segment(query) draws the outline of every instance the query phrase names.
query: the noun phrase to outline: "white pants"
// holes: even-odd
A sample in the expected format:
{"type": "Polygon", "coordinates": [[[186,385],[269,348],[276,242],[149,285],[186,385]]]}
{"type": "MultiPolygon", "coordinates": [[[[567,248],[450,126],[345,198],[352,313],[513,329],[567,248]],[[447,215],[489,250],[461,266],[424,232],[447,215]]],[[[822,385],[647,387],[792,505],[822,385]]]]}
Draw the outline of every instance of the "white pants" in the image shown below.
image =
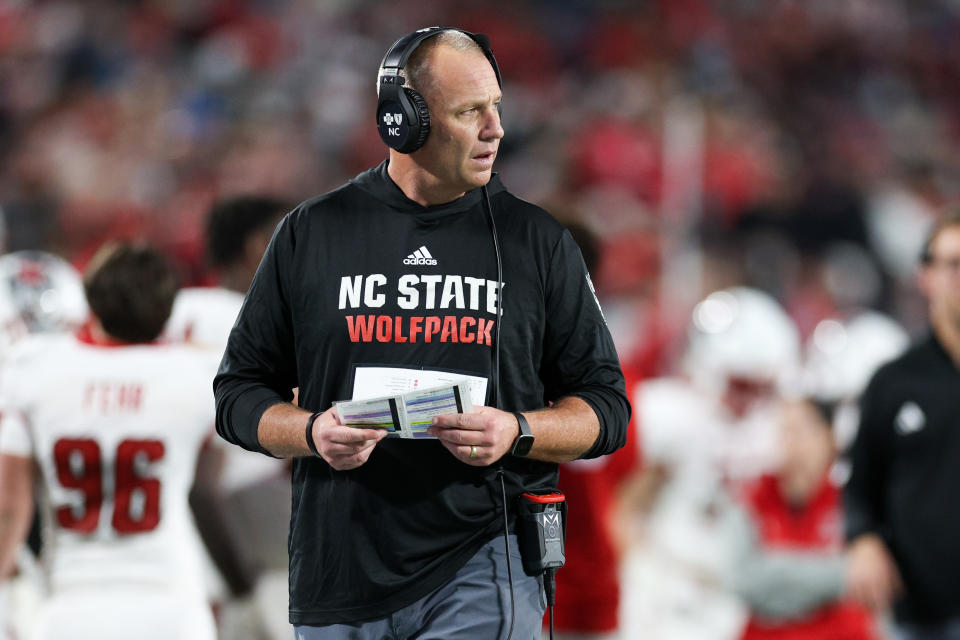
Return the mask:
{"type": "Polygon", "coordinates": [[[111,586],[107,588],[92,588],[81,591],[73,590],[55,595],[41,604],[33,640],[128,640],[132,638],[139,640],[216,640],[216,632],[214,620],[209,607],[203,600],[195,597],[187,598],[169,591],[137,586],[120,588],[111,586]]]}
{"type": "Polygon", "coordinates": [[[700,574],[686,565],[666,557],[651,548],[635,547],[624,556],[621,573],[622,583],[620,617],[623,638],[649,638],[659,640],[735,640],[740,637],[747,618],[746,608],[732,592],[725,589],[717,582],[706,579],[707,573],[700,574]]]}

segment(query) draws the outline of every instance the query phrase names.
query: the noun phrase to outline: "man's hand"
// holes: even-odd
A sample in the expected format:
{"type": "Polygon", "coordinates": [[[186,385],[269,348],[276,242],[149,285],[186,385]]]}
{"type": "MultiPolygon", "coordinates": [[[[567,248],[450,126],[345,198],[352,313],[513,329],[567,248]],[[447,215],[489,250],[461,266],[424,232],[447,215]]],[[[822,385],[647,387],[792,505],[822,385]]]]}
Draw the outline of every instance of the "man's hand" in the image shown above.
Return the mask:
{"type": "Polygon", "coordinates": [[[383,429],[357,428],[344,426],[340,423],[335,408],[331,407],[315,419],[311,435],[322,457],[336,470],[348,470],[357,468],[366,463],[376,444],[386,436],[387,432],[383,429]]]}
{"type": "Polygon", "coordinates": [[[874,611],[882,611],[889,608],[895,596],[903,590],[902,581],[894,560],[882,539],[874,534],[864,534],[854,539],[849,549],[846,570],[847,591],[851,598],[874,611]]]}
{"type": "Polygon", "coordinates": [[[479,406],[471,413],[439,415],[435,417],[428,433],[437,437],[443,446],[461,461],[474,466],[487,466],[497,461],[511,450],[514,441],[519,432],[518,420],[513,414],[486,406],[479,406]]]}

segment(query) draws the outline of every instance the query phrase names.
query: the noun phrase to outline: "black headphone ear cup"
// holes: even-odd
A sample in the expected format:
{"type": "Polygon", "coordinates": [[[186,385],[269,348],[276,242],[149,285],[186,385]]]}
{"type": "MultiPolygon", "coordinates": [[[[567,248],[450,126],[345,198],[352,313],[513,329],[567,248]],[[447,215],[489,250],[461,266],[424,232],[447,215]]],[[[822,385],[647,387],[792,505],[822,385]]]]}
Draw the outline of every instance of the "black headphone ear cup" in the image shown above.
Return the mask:
{"type": "Polygon", "coordinates": [[[423,146],[428,136],[431,125],[430,113],[425,99],[416,91],[410,88],[405,87],[404,91],[415,111],[419,123],[417,139],[411,142],[409,150],[404,150],[408,153],[415,151],[423,146]]]}

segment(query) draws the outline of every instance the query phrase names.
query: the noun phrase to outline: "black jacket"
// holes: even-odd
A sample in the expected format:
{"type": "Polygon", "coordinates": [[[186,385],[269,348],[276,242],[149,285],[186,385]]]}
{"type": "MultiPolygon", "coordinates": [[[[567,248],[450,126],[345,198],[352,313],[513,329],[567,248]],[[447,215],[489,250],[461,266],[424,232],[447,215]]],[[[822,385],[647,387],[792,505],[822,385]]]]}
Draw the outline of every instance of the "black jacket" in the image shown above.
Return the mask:
{"type": "MultiPolygon", "coordinates": [[[[498,298],[496,258],[479,188],[448,204],[424,207],[408,199],[387,175],[385,163],[332,192],[302,204],[278,225],[234,327],[215,384],[218,431],[226,440],[262,452],[256,436],[260,415],[273,404],[291,398],[291,388],[300,386],[300,405],[312,411],[325,410],[335,401],[351,398],[354,371],[362,365],[383,365],[453,371],[492,379],[492,359],[498,298]]],[[[410,604],[447,581],[479,548],[503,528],[497,465],[479,469],[459,462],[436,441],[387,439],[379,443],[366,464],[352,471],[335,471],[319,458],[294,459],[290,552],[290,620],[295,624],[325,624],[379,617],[410,604]]],[[[624,444],[629,407],[616,354],[576,244],[562,226],[542,210],[507,193],[495,176],[488,187],[499,238],[503,272],[499,407],[508,410],[533,410],[564,396],[579,396],[594,408],[601,424],[600,436],[585,458],[608,454],[624,444]]],[[[503,460],[510,499],[524,490],[556,486],[557,465],[508,457],[503,460]]]]}
{"type": "Polygon", "coordinates": [[[861,400],[861,422],[852,451],[852,474],[844,493],[848,540],[864,533],[877,533],[889,544],[905,584],[905,597],[894,607],[897,618],[903,621],[924,624],[960,617],[960,426],[960,371],[932,333],[897,359],[881,368],[873,377],[861,400]]]}

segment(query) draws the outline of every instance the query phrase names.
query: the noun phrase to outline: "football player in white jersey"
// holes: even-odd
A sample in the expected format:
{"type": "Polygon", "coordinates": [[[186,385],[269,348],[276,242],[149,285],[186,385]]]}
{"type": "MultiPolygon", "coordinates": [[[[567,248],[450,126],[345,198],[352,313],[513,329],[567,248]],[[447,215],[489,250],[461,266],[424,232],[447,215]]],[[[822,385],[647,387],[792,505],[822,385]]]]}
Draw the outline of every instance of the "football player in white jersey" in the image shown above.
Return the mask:
{"type": "MultiPolygon", "coordinates": [[[[217,437],[213,442],[220,458],[218,482],[234,528],[245,533],[223,543],[237,548],[248,570],[258,574],[254,592],[237,587],[235,580],[228,591],[208,565],[207,579],[212,599],[222,607],[219,619],[221,636],[236,640],[244,640],[267,637],[276,640],[289,638],[292,630],[287,617],[287,566],[286,545],[290,498],[289,473],[285,462],[230,446],[217,437]]],[[[220,201],[208,213],[206,227],[208,261],[216,275],[217,286],[183,288],[177,295],[164,335],[171,341],[188,342],[222,354],[247,290],[277,223],[291,207],[283,201],[263,196],[241,196],[220,201]]],[[[208,549],[218,544],[208,540],[208,549]]]]}
{"type": "Polygon", "coordinates": [[[738,537],[742,531],[731,488],[775,467],[778,457],[777,390],[782,378],[800,365],[800,339],[795,325],[775,300],[758,290],[737,287],[712,293],[694,308],[684,363],[685,377],[655,379],[641,383],[631,394],[640,440],[643,469],[628,487],[627,507],[640,515],[642,538],[625,556],[623,571],[622,625],[626,637],[654,637],[666,640],[724,640],[738,638],[748,613],[733,588],[738,537]]]}
{"type": "Polygon", "coordinates": [[[242,196],[218,202],[208,213],[205,232],[207,237],[207,260],[216,273],[217,286],[183,288],[177,294],[171,315],[164,332],[165,337],[174,341],[188,341],[213,348],[223,349],[251,281],[276,225],[289,208],[286,203],[272,198],[255,196],[242,196]]]}
{"type": "Polygon", "coordinates": [[[817,401],[832,417],[832,427],[837,447],[841,457],[834,469],[835,480],[844,484],[849,474],[849,463],[845,454],[855,438],[860,418],[859,400],[871,377],[881,366],[898,356],[909,347],[909,335],[895,320],[879,312],[870,310],[861,312],[847,319],[827,318],[818,323],[805,346],[806,363],[802,383],[804,392],[817,401]]]}
{"type": "Polygon", "coordinates": [[[35,483],[41,490],[45,529],[43,561],[50,592],[40,611],[35,632],[36,639],[105,640],[115,638],[212,640],[215,636],[214,621],[202,590],[197,546],[192,543],[188,496],[203,447],[212,433],[213,414],[209,386],[217,361],[208,352],[187,346],[158,342],[177,289],[176,276],[167,261],[151,248],[115,244],[97,253],[83,279],[92,318],[77,334],[31,336],[17,344],[0,374],[0,399],[4,408],[0,433],[0,574],[6,575],[30,521],[35,483]]]}
{"type": "MultiPolygon", "coordinates": [[[[206,226],[208,261],[217,274],[218,286],[182,288],[177,294],[170,317],[164,330],[164,337],[173,342],[187,342],[222,354],[247,290],[276,225],[288,209],[284,202],[269,197],[243,196],[222,201],[213,207],[208,214],[206,226]]],[[[227,456],[220,478],[228,491],[237,490],[256,483],[276,473],[281,464],[276,460],[241,450],[237,447],[224,447],[227,456]]]]}
{"type": "MultiPolygon", "coordinates": [[[[88,312],[80,274],[68,262],[57,256],[41,251],[18,251],[0,256],[0,363],[4,360],[14,344],[28,335],[66,331],[76,329],[86,320],[88,312]]],[[[18,551],[14,577],[9,580],[0,582],[0,635],[2,639],[23,637],[32,621],[42,588],[35,555],[39,548],[39,528],[36,519],[29,537],[29,549],[25,546],[18,551]]]]}

